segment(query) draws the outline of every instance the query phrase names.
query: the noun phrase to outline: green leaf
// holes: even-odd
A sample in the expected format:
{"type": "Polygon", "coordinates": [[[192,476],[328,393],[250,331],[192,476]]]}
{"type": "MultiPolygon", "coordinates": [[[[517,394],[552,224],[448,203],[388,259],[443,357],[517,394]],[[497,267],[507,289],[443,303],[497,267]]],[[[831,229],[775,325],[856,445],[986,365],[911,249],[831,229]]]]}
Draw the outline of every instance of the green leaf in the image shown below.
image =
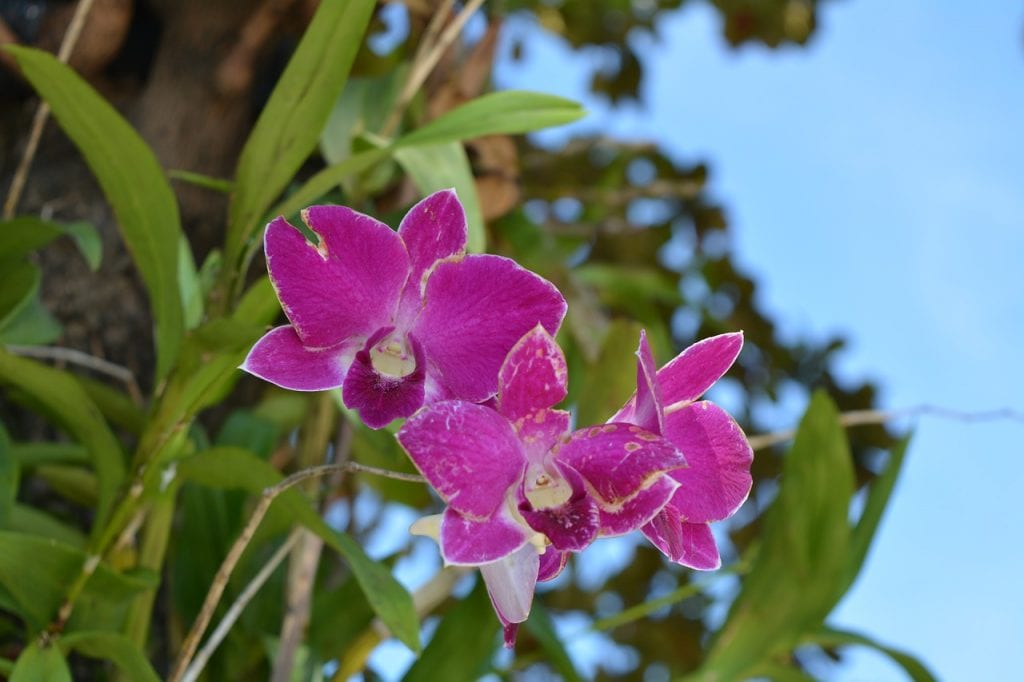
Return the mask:
{"type": "Polygon", "coordinates": [[[167,175],[172,179],[181,181],[196,186],[226,194],[232,192],[234,188],[234,184],[231,180],[214,177],[200,173],[182,170],[173,169],[168,171],[167,175]]]}
{"type": "Polygon", "coordinates": [[[67,664],[58,646],[51,644],[47,646],[41,645],[39,641],[33,641],[23,650],[16,663],[9,682],[72,682],[71,674],[67,664]]]}
{"type": "Polygon", "coordinates": [[[79,149],[98,180],[115,213],[125,242],[148,290],[156,326],[157,352],[157,376],[164,377],[176,358],[183,333],[183,311],[177,283],[178,241],[181,237],[180,219],[176,199],[154,154],[120,114],[71,69],[46,52],[29,48],[7,46],[7,50],[15,57],[25,77],[50,106],[57,121],[79,149]]]}
{"type": "Polygon", "coordinates": [[[348,2],[322,2],[288,65],[279,80],[242,151],[236,175],[235,193],[232,198],[226,249],[228,267],[235,267],[250,236],[272,203],[286,186],[315,147],[332,108],[343,88],[375,5],[372,0],[352,0],[348,2]]]}
{"type": "Polygon", "coordinates": [[[864,635],[855,632],[839,630],[826,627],[813,634],[807,641],[829,647],[848,645],[859,645],[871,648],[884,654],[900,665],[914,682],[935,682],[936,678],[926,666],[915,657],[898,649],[883,645],[864,635]]]}
{"type": "Polygon", "coordinates": [[[61,648],[67,651],[72,649],[85,656],[114,662],[121,670],[127,679],[137,682],[159,682],[160,679],[141,650],[127,637],[119,633],[96,631],[80,631],[65,635],[60,641],[61,648]]]}
{"type": "MultiPolygon", "coordinates": [[[[375,612],[396,637],[415,651],[419,650],[419,623],[409,594],[385,566],[370,559],[351,537],[329,527],[298,490],[291,488],[280,494],[273,506],[279,505],[294,519],[316,534],[344,558],[375,612]]],[[[268,463],[249,451],[234,447],[216,447],[179,463],[179,474],[192,481],[208,486],[223,489],[241,488],[257,494],[283,480],[281,474],[268,463]]]]}
{"type": "Polygon", "coordinates": [[[36,465],[56,462],[79,463],[87,463],[89,459],[89,453],[82,445],[71,443],[47,442],[34,442],[30,443],[18,443],[13,445],[11,451],[12,456],[24,467],[31,467],[36,465]]]}
{"type": "Polygon", "coordinates": [[[486,94],[446,113],[400,139],[400,146],[426,145],[473,139],[492,134],[518,134],[570,123],[583,117],[586,111],[576,102],[556,96],[540,93],[510,90],[486,94]]]}
{"type": "Polygon", "coordinates": [[[495,649],[499,623],[493,612],[483,580],[479,579],[474,590],[445,616],[426,648],[404,677],[404,682],[432,682],[436,680],[472,680],[481,678],[495,649]]]}
{"type": "Polygon", "coordinates": [[[77,529],[36,508],[27,505],[15,504],[10,512],[9,523],[5,529],[41,538],[49,538],[75,549],[84,550],[86,546],[86,537],[77,529]]]}
{"type": "Polygon", "coordinates": [[[548,662],[559,675],[560,679],[571,681],[578,681],[582,679],[576,670],[563,644],[556,631],[548,611],[536,600],[532,605],[529,617],[525,624],[526,629],[536,638],[547,655],[548,662]]]}
{"type": "Polygon", "coordinates": [[[374,148],[355,154],[336,164],[327,167],[316,173],[298,189],[283,200],[268,213],[272,216],[293,216],[341,183],[346,178],[366,170],[375,164],[389,157],[391,150],[374,148]]]}
{"type": "Polygon", "coordinates": [[[908,436],[895,445],[891,452],[884,472],[872,482],[865,505],[858,521],[852,532],[847,562],[843,576],[842,589],[844,593],[851,587],[858,575],[869,551],[876,532],[893,490],[900,474],[908,445],[910,440],[908,436]]]}
{"type": "Polygon", "coordinates": [[[336,164],[346,159],[352,152],[353,139],[365,133],[377,133],[384,122],[407,76],[408,68],[406,64],[402,64],[380,76],[351,78],[335,104],[321,134],[320,143],[321,152],[327,164],[336,164]]]}
{"type": "Polygon", "coordinates": [[[0,331],[9,324],[29,302],[37,296],[41,276],[38,268],[30,263],[23,261],[14,263],[8,262],[3,263],[4,273],[4,286],[0,287],[0,331]]]}
{"type": "Polygon", "coordinates": [[[35,291],[27,298],[22,306],[0,324],[0,345],[46,345],[58,339],[63,332],[63,328],[44,305],[35,291]]]}
{"type": "Polygon", "coordinates": [[[93,225],[82,220],[66,224],[57,223],[30,216],[24,216],[0,222],[0,260],[17,259],[43,247],[55,239],[63,235],[70,236],[75,242],[91,270],[96,271],[100,264],[102,253],[102,243],[99,233],[93,225]]]}
{"type": "Polygon", "coordinates": [[[201,322],[203,314],[204,294],[191,249],[187,239],[182,235],[178,243],[178,279],[179,293],[183,304],[185,328],[190,330],[195,328],[201,322]]]}
{"type": "Polygon", "coordinates": [[[617,318],[610,323],[597,361],[589,366],[587,372],[574,374],[573,379],[579,384],[574,387],[578,392],[578,423],[582,425],[601,424],[617,411],[636,390],[636,360],[635,353],[639,339],[640,325],[632,320],[617,318]]]}
{"type": "MultiPolygon", "coordinates": [[[[9,531],[0,531],[0,585],[7,589],[19,607],[18,613],[36,630],[43,628],[56,613],[72,580],[79,574],[86,560],[86,554],[80,550],[53,540],[9,531]]],[[[85,587],[74,615],[89,620],[89,607],[97,605],[118,606],[139,591],[153,586],[153,579],[142,576],[131,576],[116,573],[104,564],[99,564],[85,587]]]]}
{"type": "Polygon", "coordinates": [[[439,190],[454,187],[466,213],[468,225],[467,249],[472,252],[482,252],[486,250],[486,231],[472,170],[464,147],[458,141],[443,144],[403,147],[395,150],[394,156],[424,196],[439,190]]]}
{"type": "Polygon", "coordinates": [[[99,480],[99,500],[93,532],[98,532],[103,528],[117,492],[125,476],[125,467],[120,444],[105,422],[99,410],[74,379],[68,374],[33,361],[12,355],[0,349],[0,383],[12,385],[29,395],[50,417],[88,450],[99,480]]]}
{"type": "Polygon", "coordinates": [[[834,403],[821,391],[815,393],[798,429],[795,441],[784,461],[779,495],[766,514],[762,544],[726,621],[696,678],[741,679],[754,667],[780,651],[794,647],[804,633],[818,629],[841,595],[849,537],[847,515],[854,484],[852,464],[844,432],[834,403]]]}
{"type": "Polygon", "coordinates": [[[0,423],[0,528],[8,527],[18,491],[20,478],[20,468],[18,460],[13,456],[11,443],[5,428],[0,423]]]}

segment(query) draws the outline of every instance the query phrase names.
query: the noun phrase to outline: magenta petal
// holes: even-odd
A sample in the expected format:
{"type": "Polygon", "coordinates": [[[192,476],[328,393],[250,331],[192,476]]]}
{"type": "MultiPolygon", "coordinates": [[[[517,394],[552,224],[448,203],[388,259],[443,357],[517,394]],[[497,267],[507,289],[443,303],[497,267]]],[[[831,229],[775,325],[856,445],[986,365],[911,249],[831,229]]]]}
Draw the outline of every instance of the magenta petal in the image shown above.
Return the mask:
{"type": "Polygon", "coordinates": [[[433,193],[412,207],[402,220],[398,231],[408,250],[411,267],[408,287],[413,287],[416,297],[420,297],[423,274],[437,261],[463,251],[467,240],[467,221],[465,212],[453,189],[433,193]]]}
{"type": "Polygon", "coordinates": [[[651,484],[624,503],[615,508],[605,509],[599,505],[600,515],[600,536],[614,536],[626,534],[642,527],[653,519],[672,498],[680,484],[668,475],[662,475],[651,484]]]}
{"type": "Polygon", "coordinates": [[[515,421],[514,426],[528,456],[532,458],[542,457],[562,438],[568,433],[571,420],[571,416],[569,412],[562,410],[541,410],[530,416],[515,421]]]}
{"type": "Polygon", "coordinates": [[[355,345],[342,343],[328,348],[315,350],[306,348],[291,325],[274,328],[255,343],[240,368],[260,378],[287,389],[301,391],[315,391],[332,389],[341,386],[345,379],[346,366],[351,363],[355,345]]]}
{"type": "Polygon", "coordinates": [[[555,456],[560,463],[565,464],[578,471],[600,497],[603,507],[621,505],[650,484],[654,478],[665,472],[685,466],[687,461],[674,445],[663,438],[632,424],[607,424],[575,431],[567,443],[559,447],[555,456]]]}
{"type": "Polygon", "coordinates": [[[431,484],[454,509],[477,520],[487,519],[504,503],[506,494],[512,485],[520,481],[526,462],[520,443],[508,421],[492,409],[461,401],[442,401],[426,407],[407,421],[397,434],[397,438],[414,463],[431,484]]]}
{"type": "Polygon", "coordinates": [[[644,535],[669,558],[675,562],[699,570],[715,570],[721,566],[721,561],[717,546],[709,525],[705,523],[689,523],[682,521],[669,507],[641,529],[644,535]]]}
{"type": "Polygon", "coordinates": [[[516,626],[528,618],[539,571],[540,560],[536,549],[528,543],[512,554],[495,562],[480,566],[481,574],[484,580],[493,606],[505,629],[505,646],[511,648],[515,644],[516,626]]]}
{"type": "Polygon", "coordinates": [[[408,417],[424,404],[424,391],[425,363],[421,346],[410,334],[405,343],[411,346],[415,361],[415,370],[402,377],[391,376],[378,372],[372,363],[370,349],[393,330],[386,326],[370,337],[363,349],[357,353],[344,381],[342,395],[346,407],[357,410],[363,422],[372,429],[381,428],[395,419],[408,417]]]}
{"type": "Polygon", "coordinates": [[[572,487],[572,493],[568,500],[558,506],[536,509],[523,497],[518,510],[530,527],[546,536],[551,542],[554,549],[562,551],[580,551],[590,544],[597,536],[600,522],[598,508],[594,500],[588,495],[582,479],[579,474],[571,470],[565,472],[566,478],[572,487]]]}
{"type": "Polygon", "coordinates": [[[265,248],[270,276],[286,314],[307,347],[328,347],[354,336],[365,337],[391,320],[397,307],[398,298],[409,272],[408,255],[400,237],[388,227],[372,218],[340,206],[313,206],[303,212],[303,220],[320,238],[319,247],[312,244],[281,217],[268,224],[265,236],[265,248]]]}
{"type": "Polygon", "coordinates": [[[665,437],[686,454],[689,468],[672,472],[671,476],[682,484],[671,503],[689,521],[698,522],[722,520],[732,515],[746,499],[753,485],[750,470],[753,454],[745,435],[736,423],[723,409],[708,401],[701,401],[667,414],[665,437]]]}
{"type": "Polygon", "coordinates": [[[540,323],[552,335],[556,332],[566,311],[566,301],[551,283],[506,258],[490,255],[471,255],[439,262],[427,276],[424,307],[412,330],[423,344],[435,380],[448,396],[476,402],[484,400],[496,393],[498,372],[508,353],[522,336],[540,323]]]}
{"type": "Polygon", "coordinates": [[[568,558],[568,553],[559,551],[553,547],[548,546],[546,550],[540,557],[540,565],[538,577],[538,582],[544,582],[552,580],[558,576],[566,566],[568,558]]]}
{"type": "Polygon", "coordinates": [[[676,403],[694,401],[704,394],[732,365],[742,349],[743,339],[742,331],[715,336],[704,339],[690,346],[660,370],[657,376],[666,410],[676,403]]]}
{"type": "Polygon", "coordinates": [[[539,324],[521,338],[509,352],[500,369],[498,380],[498,408],[510,421],[530,417],[540,410],[552,407],[567,396],[567,370],[564,354],[553,337],[539,324]]]}
{"type": "Polygon", "coordinates": [[[498,513],[483,521],[475,521],[470,519],[449,507],[445,512],[442,519],[439,542],[443,558],[448,565],[478,565],[495,561],[509,555],[523,546],[531,534],[529,530],[506,514],[498,513]]]}
{"type": "Polygon", "coordinates": [[[632,416],[628,421],[656,434],[661,434],[664,430],[664,412],[660,388],[657,379],[657,368],[645,331],[641,331],[639,346],[636,354],[638,359],[637,376],[637,392],[633,400],[633,409],[632,416]]]}

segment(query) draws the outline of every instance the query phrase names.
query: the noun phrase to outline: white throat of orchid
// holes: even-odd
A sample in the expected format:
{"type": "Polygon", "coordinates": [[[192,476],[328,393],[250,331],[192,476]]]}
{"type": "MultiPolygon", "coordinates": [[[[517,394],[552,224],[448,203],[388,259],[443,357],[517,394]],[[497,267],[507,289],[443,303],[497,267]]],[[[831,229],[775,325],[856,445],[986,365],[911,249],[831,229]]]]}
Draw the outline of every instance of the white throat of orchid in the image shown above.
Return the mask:
{"type": "Polygon", "coordinates": [[[531,506],[536,510],[544,510],[559,507],[569,500],[572,494],[572,488],[569,482],[556,473],[553,466],[547,467],[541,464],[531,464],[528,468],[525,476],[524,493],[531,506]]]}
{"type": "Polygon", "coordinates": [[[393,378],[402,378],[412,373],[416,368],[415,357],[400,335],[389,335],[370,348],[369,352],[372,366],[379,374],[393,378]]]}

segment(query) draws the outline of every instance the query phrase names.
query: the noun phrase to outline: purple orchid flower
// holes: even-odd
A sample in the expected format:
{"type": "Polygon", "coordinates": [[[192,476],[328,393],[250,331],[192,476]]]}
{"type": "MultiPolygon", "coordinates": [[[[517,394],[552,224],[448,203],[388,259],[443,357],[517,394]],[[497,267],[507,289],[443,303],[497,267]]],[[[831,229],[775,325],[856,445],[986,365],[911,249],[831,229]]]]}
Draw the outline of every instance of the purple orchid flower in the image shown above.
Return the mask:
{"type": "Polygon", "coordinates": [[[513,347],[498,372],[498,390],[494,408],[455,400],[437,402],[422,409],[405,423],[396,436],[415,464],[448,505],[443,514],[418,521],[412,532],[436,537],[446,564],[479,566],[496,611],[505,628],[506,646],[513,646],[517,627],[528,615],[536,581],[554,578],[565,564],[567,552],[581,550],[600,535],[618,535],[648,524],[674,494],[680,483],[663,473],[687,466],[682,454],[669,441],[632,423],[610,423],[569,433],[570,414],[551,408],[566,396],[566,365],[563,353],[549,333],[539,324],[513,347]]]}
{"type": "Polygon", "coordinates": [[[498,370],[510,348],[537,323],[555,334],[567,309],[564,298],[551,283],[506,258],[492,255],[464,255],[467,227],[464,210],[452,189],[430,195],[408,211],[397,232],[377,220],[341,206],[313,206],[301,212],[304,223],[320,238],[315,246],[281,217],[268,224],[264,244],[271,279],[290,324],[273,329],[257,342],[240,368],[279,386],[301,392],[341,388],[345,405],[358,411],[365,424],[377,429],[397,418],[409,416],[426,403],[442,399],[485,400],[496,394],[498,370]]]}
{"type": "Polygon", "coordinates": [[[746,499],[753,485],[750,470],[753,457],[751,448],[743,432],[729,414],[711,401],[697,401],[733,364],[743,345],[743,332],[718,335],[691,345],[658,371],[646,335],[642,331],[638,351],[637,391],[610,421],[633,423],[651,432],[663,435],[685,454],[689,468],[670,471],[667,475],[681,484],[670,500],[641,530],[648,539],[674,562],[700,570],[715,570],[722,562],[709,523],[731,517],[746,499]]]}

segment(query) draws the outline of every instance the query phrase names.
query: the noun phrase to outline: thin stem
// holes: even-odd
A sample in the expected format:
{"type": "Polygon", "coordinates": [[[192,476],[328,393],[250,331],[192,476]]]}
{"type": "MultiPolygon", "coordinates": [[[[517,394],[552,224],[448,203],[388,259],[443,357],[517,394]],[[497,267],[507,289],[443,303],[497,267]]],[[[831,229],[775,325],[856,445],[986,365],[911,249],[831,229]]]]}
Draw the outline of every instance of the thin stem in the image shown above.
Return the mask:
{"type": "Polygon", "coordinates": [[[295,473],[263,491],[247,523],[232,546],[217,572],[194,624],[186,637],[168,682],[180,682],[210,621],[222,594],[233,571],[274,499],[288,489],[305,481],[326,475],[359,472],[410,482],[423,483],[427,481],[421,476],[386,470],[350,462],[308,468],[295,473]]]}
{"type": "Polygon", "coordinates": [[[182,677],[183,682],[194,682],[202,671],[212,655],[247,606],[298,542],[304,532],[301,528],[296,528],[257,574],[250,581],[232,604],[182,677]]]}
{"type": "Polygon", "coordinates": [[[408,77],[389,115],[381,129],[381,134],[386,137],[390,136],[397,127],[405,110],[446,51],[454,41],[470,18],[482,5],[484,0],[469,0],[433,44],[428,43],[436,33],[437,29],[431,30],[435,25],[439,26],[441,21],[446,17],[452,3],[446,0],[432,21],[418,50],[408,77]]]}
{"type": "Polygon", "coordinates": [[[54,346],[30,346],[8,345],[4,348],[13,354],[25,357],[58,361],[80,366],[114,378],[125,384],[135,404],[142,404],[142,394],[133,373],[127,368],[78,350],[70,348],[54,346]]]}
{"type": "MultiPolygon", "coordinates": [[[[12,219],[21,195],[45,125],[51,108],[45,101],[41,101],[35,112],[28,142],[11,184],[4,206],[3,214],[5,219],[12,219]]],[[[80,0],[62,41],[57,57],[60,62],[67,63],[78,40],[94,0],[80,0]]]]}
{"type": "MultiPolygon", "coordinates": [[[[951,420],[971,422],[1002,420],[1024,421],[1024,413],[1010,408],[971,412],[924,404],[896,410],[861,410],[845,412],[840,415],[840,424],[845,428],[864,425],[883,424],[897,419],[927,416],[933,416],[951,420]]],[[[753,450],[761,450],[793,439],[797,433],[793,429],[752,436],[747,438],[753,450]]]]}

